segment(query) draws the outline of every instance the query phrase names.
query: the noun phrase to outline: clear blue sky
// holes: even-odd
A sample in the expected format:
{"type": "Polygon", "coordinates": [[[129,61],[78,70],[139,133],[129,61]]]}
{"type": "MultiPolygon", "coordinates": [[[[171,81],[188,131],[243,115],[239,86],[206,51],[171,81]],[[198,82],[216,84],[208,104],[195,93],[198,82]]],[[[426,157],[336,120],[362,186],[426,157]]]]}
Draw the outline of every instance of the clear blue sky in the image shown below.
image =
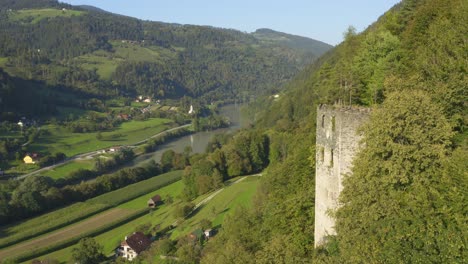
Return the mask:
{"type": "Polygon", "coordinates": [[[92,5],[111,12],[147,20],[184,24],[205,25],[236,29],[247,32],[252,32],[259,28],[269,28],[279,31],[308,37],[323,41],[330,44],[335,45],[342,41],[342,33],[352,24],[358,31],[362,31],[396,3],[400,0],[258,0],[129,0],[59,0],[63,2],[78,5],[84,4],[92,5]]]}

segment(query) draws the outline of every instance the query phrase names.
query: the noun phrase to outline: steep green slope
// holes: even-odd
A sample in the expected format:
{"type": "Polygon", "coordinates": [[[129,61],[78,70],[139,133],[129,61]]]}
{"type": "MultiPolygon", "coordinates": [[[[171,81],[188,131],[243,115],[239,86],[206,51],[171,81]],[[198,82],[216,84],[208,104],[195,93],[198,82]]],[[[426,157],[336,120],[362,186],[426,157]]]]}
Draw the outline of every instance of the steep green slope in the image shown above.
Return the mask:
{"type": "Polygon", "coordinates": [[[356,34],[352,28],[347,32],[345,41],[314,64],[310,65],[295,78],[278,100],[266,99],[258,109],[265,109],[256,127],[265,128],[270,136],[270,166],[262,178],[253,210],[241,211],[223,223],[223,230],[215,241],[210,242],[205,249],[202,263],[328,263],[442,262],[462,263],[466,257],[466,203],[466,189],[468,185],[466,174],[466,156],[467,85],[466,64],[468,57],[466,17],[468,6],[461,0],[406,0],[395,6],[361,34],[356,34]],[[316,251],[313,246],[315,137],[316,106],[320,103],[332,104],[336,102],[346,105],[355,104],[378,108],[363,132],[368,146],[358,157],[353,175],[348,178],[341,200],[346,206],[337,212],[337,237],[330,237],[330,242],[316,251]]]}
{"type": "Polygon", "coordinates": [[[27,79],[41,80],[52,86],[58,86],[95,96],[107,96],[124,95],[129,96],[144,95],[160,98],[201,97],[207,101],[241,97],[245,99],[262,94],[267,94],[292,78],[297,72],[324,52],[329,46],[320,42],[302,38],[300,48],[295,45],[284,45],[276,41],[268,41],[234,30],[209,27],[150,22],[104,12],[87,7],[83,8],[58,3],[54,1],[39,1],[23,0],[18,2],[6,1],[0,2],[0,29],[3,33],[0,37],[0,67],[10,74],[27,79]]]}
{"type": "Polygon", "coordinates": [[[303,50],[303,51],[318,55],[322,55],[330,49],[330,45],[323,42],[304,37],[289,34],[272,30],[267,28],[258,29],[252,33],[253,36],[263,41],[267,42],[276,43],[295,49],[303,50]]]}

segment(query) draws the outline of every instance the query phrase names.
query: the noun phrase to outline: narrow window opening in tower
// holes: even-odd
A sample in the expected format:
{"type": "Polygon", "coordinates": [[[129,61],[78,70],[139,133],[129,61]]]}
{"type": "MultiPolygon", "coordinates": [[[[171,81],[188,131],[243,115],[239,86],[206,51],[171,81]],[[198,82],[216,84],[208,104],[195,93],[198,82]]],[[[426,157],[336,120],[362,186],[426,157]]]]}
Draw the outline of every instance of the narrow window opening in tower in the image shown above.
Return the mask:
{"type": "Polygon", "coordinates": [[[324,147],[320,147],[319,156],[319,158],[320,162],[324,162],[324,159],[325,151],[324,147]]]}
{"type": "Polygon", "coordinates": [[[331,120],[332,132],[335,132],[335,126],[336,128],[335,121],[335,116],[333,116],[331,120]]]}
{"type": "Polygon", "coordinates": [[[325,115],[322,115],[321,123],[321,127],[324,128],[325,119],[325,115]]]}
{"type": "Polygon", "coordinates": [[[331,148],[330,157],[330,166],[333,167],[334,161],[334,156],[333,158],[334,154],[334,150],[332,149],[331,148]]]}

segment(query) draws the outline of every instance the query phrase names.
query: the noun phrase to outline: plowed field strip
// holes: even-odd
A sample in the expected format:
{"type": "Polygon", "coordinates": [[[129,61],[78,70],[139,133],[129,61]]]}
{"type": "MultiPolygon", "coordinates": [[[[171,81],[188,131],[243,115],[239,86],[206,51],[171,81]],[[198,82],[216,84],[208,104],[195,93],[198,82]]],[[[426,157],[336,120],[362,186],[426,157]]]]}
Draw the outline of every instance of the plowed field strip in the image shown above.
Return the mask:
{"type": "Polygon", "coordinates": [[[86,220],[70,226],[34,239],[17,244],[0,251],[0,260],[16,256],[24,253],[28,251],[49,246],[65,240],[73,238],[79,234],[94,230],[114,221],[124,217],[134,212],[133,210],[118,208],[114,208],[97,215],[86,220]]]}

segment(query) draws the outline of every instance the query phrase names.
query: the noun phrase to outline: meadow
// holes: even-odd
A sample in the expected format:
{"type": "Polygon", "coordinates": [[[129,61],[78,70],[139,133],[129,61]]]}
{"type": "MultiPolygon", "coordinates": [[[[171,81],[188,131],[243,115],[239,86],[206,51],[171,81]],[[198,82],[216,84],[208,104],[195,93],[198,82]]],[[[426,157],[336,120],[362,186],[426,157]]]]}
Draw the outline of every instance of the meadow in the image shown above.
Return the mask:
{"type": "Polygon", "coordinates": [[[219,227],[221,226],[226,215],[238,206],[250,207],[252,199],[258,185],[260,177],[254,176],[247,176],[246,180],[228,186],[211,200],[204,205],[201,206],[194,215],[187,219],[180,225],[172,231],[171,238],[176,239],[193,231],[198,228],[201,220],[206,219],[212,221],[212,227],[219,227]]]}
{"type": "Polygon", "coordinates": [[[80,56],[75,59],[83,69],[91,70],[95,69],[101,78],[106,80],[110,80],[112,75],[120,63],[126,61],[143,61],[152,62],[157,61],[163,63],[175,58],[175,52],[156,46],[144,47],[139,44],[134,44],[127,42],[124,40],[113,40],[109,42],[113,47],[113,52],[108,52],[100,50],[98,51],[80,56]]]}
{"type": "Polygon", "coordinates": [[[93,159],[87,159],[83,160],[76,160],[54,168],[41,173],[39,174],[50,177],[55,180],[61,178],[62,178],[70,174],[71,172],[76,171],[80,169],[92,169],[94,166],[95,160],[93,159]]]}
{"type": "Polygon", "coordinates": [[[63,152],[68,157],[96,150],[103,149],[113,146],[120,145],[128,145],[145,139],[163,131],[170,127],[172,120],[168,119],[154,118],[142,121],[138,121],[134,120],[122,123],[117,129],[107,132],[101,132],[102,140],[97,139],[97,132],[87,133],[73,133],[63,127],[53,124],[46,125],[41,128],[48,132],[38,138],[35,142],[28,147],[28,151],[37,152],[41,153],[46,152],[52,153],[63,152]]]}
{"type": "Polygon", "coordinates": [[[42,20],[47,18],[64,17],[78,16],[86,13],[86,12],[74,10],[65,10],[48,8],[46,9],[31,9],[17,10],[10,12],[11,16],[10,18],[14,21],[18,21],[32,23],[37,23],[42,20]]]}

